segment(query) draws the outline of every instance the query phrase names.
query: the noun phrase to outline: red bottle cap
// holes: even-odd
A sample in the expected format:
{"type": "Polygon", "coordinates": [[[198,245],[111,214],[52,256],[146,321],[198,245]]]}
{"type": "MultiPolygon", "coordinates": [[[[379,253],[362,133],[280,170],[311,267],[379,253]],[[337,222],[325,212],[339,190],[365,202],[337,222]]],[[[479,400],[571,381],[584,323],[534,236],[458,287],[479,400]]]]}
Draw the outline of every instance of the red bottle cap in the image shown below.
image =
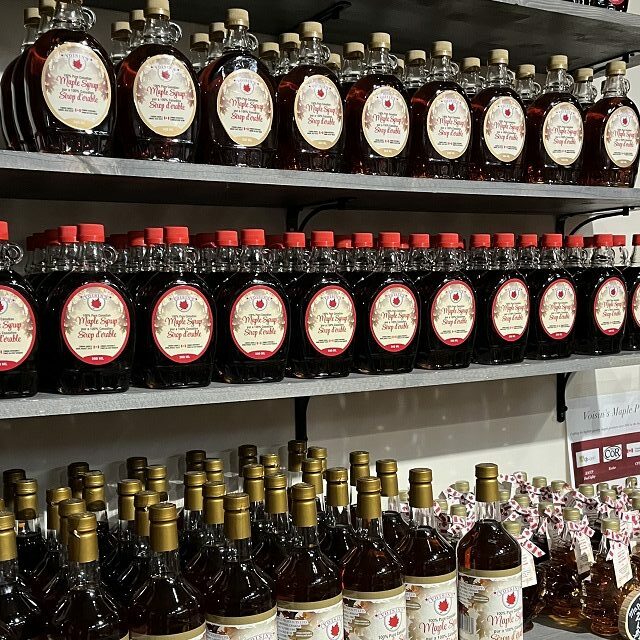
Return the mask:
{"type": "Polygon", "coordinates": [[[127,232],[127,242],[129,247],[137,247],[144,246],[145,242],[144,231],[142,230],[136,230],[127,232]]]}
{"type": "Polygon", "coordinates": [[[392,232],[387,231],[383,232],[380,232],[378,236],[378,244],[380,248],[400,248],[401,242],[401,237],[399,232],[392,232]]]}
{"type": "Polygon", "coordinates": [[[354,247],[359,248],[373,248],[373,234],[366,232],[357,232],[352,235],[354,247]]]}
{"type": "Polygon", "coordinates": [[[58,227],[58,234],[59,242],[65,244],[71,244],[77,242],[77,227],[74,225],[70,225],[66,226],[62,226],[58,227]]]}
{"type": "Polygon", "coordinates": [[[306,248],[306,237],[304,233],[300,232],[286,232],[284,235],[284,240],[286,248],[306,248]]]}
{"type": "Polygon", "coordinates": [[[457,248],[459,243],[459,237],[457,233],[441,233],[436,235],[436,246],[440,248],[457,248]]]}
{"type": "Polygon", "coordinates": [[[640,234],[634,234],[633,237],[632,242],[633,246],[640,246],[640,234]]]}
{"type": "Polygon", "coordinates": [[[215,233],[205,232],[196,234],[196,239],[197,247],[202,248],[216,248],[215,233]]]}
{"type": "Polygon", "coordinates": [[[341,249],[352,249],[353,247],[352,237],[349,235],[335,235],[335,244],[336,248],[341,249]]]}
{"type": "Polygon", "coordinates": [[[592,236],[588,236],[584,237],[584,247],[586,248],[590,248],[594,247],[594,237],[592,236]]]}
{"type": "Polygon", "coordinates": [[[585,238],[580,235],[570,235],[565,237],[565,247],[570,248],[583,248],[585,245],[585,238]]]}
{"type": "Polygon", "coordinates": [[[227,247],[238,247],[238,236],[237,231],[233,230],[219,230],[215,232],[214,237],[215,242],[218,247],[226,246],[227,247]]]}
{"type": "Polygon", "coordinates": [[[493,237],[493,246],[497,248],[513,248],[515,245],[515,238],[513,233],[496,233],[493,237]]]}
{"type": "Polygon", "coordinates": [[[57,227],[54,229],[48,229],[44,232],[45,240],[47,246],[59,244],[58,231],[57,227]]]}
{"type": "Polygon", "coordinates": [[[164,234],[165,244],[171,244],[188,245],[190,240],[188,227],[180,226],[164,226],[164,234]]]}
{"type": "Polygon", "coordinates": [[[266,243],[267,247],[274,249],[284,249],[284,240],[282,234],[267,234],[266,237],[266,243]]]}
{"type": "Polygon", "coordinates": [[[159,245],[164,244],[164,232],[163,228],[159,227],[147,227],[144,231],[144,239],[146,245],[159,245]]]}
{"type": "Polygon", "coordinates": [[[430,238],[429,234],[421,233],[415,233],[409,235],[410,244],[411,248],[430,248],[430,238]]]}
{"type": "Polygon", "coordinates": [[[311,245],[314,247],[334,247],[334,235],[333,231],[312,231],[311,236],[311,245]]]}
{"type": "Polygon", "coordinates": [[[9,224],[5,221],[0,221],[0,240],[7,241],[9,240],[8,225],[9,224]]]}
{"type": "Polygon", "coordinates": [[[36,249],[37,245],[35,235],[34,233],[26,238],[26,247],[27,251],[33,251],[36,249]]]}
{"type": "Polygon", "coordinates": [[[78,240],[81,242],[91,242],[104,243],[105,238],[104,225],[92,223],[82,223],[77,225],[77,230],[78,240]]]}
{"type": "Polygon", "coordinates": [[[622,247],[626,246],[626,235],[613,235],[613,245],[617,247],[622,247]]]}
{"type": "Polygon", "coordinates": [[[490,248],[491,243],[491,239],[490,234],[471,234],[470,239],[470,248],[490,248]]]}
{"type": "Polygon", "coordinates": [[[242,229],[241,232],[241,244],[244,246],[265,246],[265,237],[264,230],[260,229],[242,229]]]}
{"type": "Polygon", "coordinates": [[[594,245],[597,247],[613,247],[613,234],[594,234],[593,239],[594,245]]]}
{"type": "Polygon", "coordinates": [[[537,234],[532,234],[528,233],[526,234],[522,234],[518,236],[518,242],[517,246],[520,248],[537,247],[538,243],[538,239],[537,234]]]}
{"type": "Polygon", "coordinates": [[[541,241],[542,247],[549,248],[561,248],[563,243],[563,239],[562,234],[548,233],[543,235],[541,241]]]}

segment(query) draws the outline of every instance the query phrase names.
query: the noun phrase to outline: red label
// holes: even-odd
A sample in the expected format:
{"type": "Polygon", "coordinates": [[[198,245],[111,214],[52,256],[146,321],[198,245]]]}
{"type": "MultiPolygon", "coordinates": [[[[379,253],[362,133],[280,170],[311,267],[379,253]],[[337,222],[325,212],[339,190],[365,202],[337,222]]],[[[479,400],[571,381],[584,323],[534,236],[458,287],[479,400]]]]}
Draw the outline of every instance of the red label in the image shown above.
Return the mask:
{"type": "Polygon", "coordinates": [[[314,349],[323,355],[333,357],[340,355],[348,349],[354,337],[356,322],[356,312],[352,297],[345,289],[336,285],[330,285],[323,288],[316,293],[308,304],[305,316],[305,329],[307,337],[314,349]]]}
{"type": "Polygon", "coordinates": [[[502,339],[508,342],[515,342],[523,336],[528,326],[529,314],[529,296],[526,284],[520,279],[513,278],[506,281],[499,289],[493,298],[492,307],[492,318],[494,329],[502,339]]]}
{"type": "Polygon", "coordinates": [[[378,295],[373,302],[370,313],[370,330],[375,340],[380,347],[389,352],[401,352],[410,345],[416,334],[418,326],[418,307],[416,298],[412,291],[404,285],[399,283],[386,286],[378,295]]]}
{"type": "Polygon", "coordinates": [[[431,324],[436,335],[445,345],[456,346],[463,344],[471,335],[475,321],[475,298],[472,290],[464,281],[454,280],[447,283],[439,289],[434,298],[431,309],[431,324]]]}
{"type": "Polygon", "coordinates": [[[34,312],[29,303],[19,292],[12,288],[2,286],[0,290],[0,372],[10,371],[23,363],[30,356],[36,341],[37,329],[34,312]]]}
{"type": "Polygon", "coordinates": [[[606,335],[615,335],[622,329],[626,315],[626,289],[624,284],[618,277],[612,277],[603,282],[598,289],[594,298],[594,304],[593,311],[596,324],[600,330],[606,335]]]}

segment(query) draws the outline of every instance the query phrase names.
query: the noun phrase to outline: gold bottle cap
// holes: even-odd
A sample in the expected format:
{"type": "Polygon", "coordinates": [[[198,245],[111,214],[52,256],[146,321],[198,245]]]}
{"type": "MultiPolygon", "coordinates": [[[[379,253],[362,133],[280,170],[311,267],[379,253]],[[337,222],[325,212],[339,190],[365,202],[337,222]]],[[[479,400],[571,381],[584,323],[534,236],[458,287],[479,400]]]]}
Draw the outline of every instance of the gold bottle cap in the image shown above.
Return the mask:
{"type": "Polygon", "coordinates": [[[0,562],[16,559],[17,557],[16,537],[15,528],[15,518],[14,514],[8,511],[0,511],[0,562]]]}
{"type": "Polygon", "coordinates": [[[327,469],[327,465],[328,451],[326,447],[318,446],[312,446],[307,448],[307,457],[309,458],[321,460],[322,464],[322,468],[323,474],[327,469]]]}
{"type": "Polygon", "coordinates": [[[565,55],[553,55],[549,57],[547,67],[548,70],[556,70],[561,69],[568,70],[568,57],[565,55]]]}
{"type": "Polygon", "coordinates": [[[214,42],[221,42],[226,35],[226,30],[224,22],[212,22],[209,26],[209,35],[210,41],[214,42]]]}
{"type": "Polygon", "coordinates": [[[397,461],[393,459],[376,460],[376,474],[380,480],[381,484],[381,495],[386,497],[393,496],[397,496],[399,492],[397,473],[397,461]]]}
{"type": "Polygon", "coordinates": [[[54,530],[58,532],[60,531],[59,503],[72,497],[72,495],[70,487],[57,487],[59,488],[47,489],[46,493],[47,511],[47,529],[52,531],[54,530]]]}
{"type": "Polygon", "coordinates": [[[547,507],[552,507],[553,503],[551,501],[543,500],[545,501],[540,501],[538,504],[538,511],[539,515],[543,515],[547,507]]]}
{"type": "Polygon", "coordinates": [[[323,28],[321,22],[316,22],[310,21],[301,23],[298,30],[300,35],[301,40],[304,39],[316,38],[323,39],[323,28]]]}
{"type": "Polygon", "coordinates": [[[532,480],[532,484],[534,488],[542,488],[547,486],[548,482],[547,483],[547,478],[543,476],[535,476],[532,480]]]}
{"type": "MultiPolygon", "coordinates": [[[[414,468],[409,470],[409,493],[408,497],[410,506],[414,508],[432,508],[434,503],[433,497],[432,480],[432,470],[428,468],[414,468]]],[[[380,484],[384,485],[384,481],[380,484]]]]}
{"type": "Polygon", "coordinates": [[[599,497],[601,502],[605,502],[608,498],[612,500],[616,500],[617,496],[615,490],[611,489],[606,489],[601,491],[600,490],[599,497]]]}
{"type": "Polygon", "coordinates": [[[204,507],[203,517],[205,524],[212,525],[219,525],[224,523],[224,517],[223,499],[226,492],[226,484],[218,482],[208,482],[203,485],[204,507]]]}
{"type": "Polygon", "coordinates": [[[204,470],[204,462],[206,458],[206,451],[200,449],[196,449],[187,451],[185,455],[185,461],[186,471],[200,471],[204,470]]]}
{"type": "Polygon", "coordinates": [[[286,32],[279,35],[279,43],[282,49],[295,49],[299,48],[300,44],[300,38],[299,34],[291,32],[286,32]]]}
{"type": "Polygon", "coordinates": [[[14,512],[17,520],[31,520],[38,517],[38,499],[37,495],[38,485],[36,479],[18,479],[14,485],[14,512]]]}
{"type": "Polygon", "coordinates": [[[476,57],[467,57],[462,59],[461,66],[461,71],[467,71],[473,69],[480,69],[481,65],[480,58],[476,57]]]}
{"type": "Polygon", "coordinates": [[[609,484],[606,482],[601,482],[596,485],[596,491],[599,493],[604,490],[608,490],[609,488],[609,484]]]}
{"type": "Polygon", "coordinates": [[[205,471],[187,471],[184,475],[184,508],[193,511],[203,511],[203,486],[207,480],[205,471]]]}
{"type": "Polygon", "coordinates": [[[259,502],[264,502],[265,495],[264,480],[264,467],[260,464],[248,464],[242,468],[244,481],[243,486],[245,492],[249,495],[250,501],[254,503],[259,502]]]}
{"type": "Polygon", "coordinates": [[[504,49],[494,49],[489,51],[488,60],[488,65],[499,64],[509,64],[509,54],[508,50],[504,49]]]}
{"type": "Polygon", "coordinates": [[[169,0],[147,0],[145,10],[145,17],[161,16],[165,16],[170,19],[170,11],[169,0]]]}
{"type": "Polygon", "coordinates": [[[127,41],[131,35],[131,29],[130,25],[128,21],[117,21],[112,23],[111,28],[111,40],[127,41]]]}
{"type": "Polygon", "coordinates": [[[102,511],[106,509],[105,487],[104,489],[105,480],[103,473],[98,470],[92,470],[84,474],[83,479],[83,498],[86,504],[86,510],[92,512],[102,511]]]}
{"type": "Polygon", "coordinates": [[[280,464],[279,455],[276,453],[266,453],[260,455],[260,463],[264,468],[265,477],[268,475],[278,474],[280,471],[280,464]]]}
{"type": "Polygon", "coordinates": [[[640,510],[640,495],[633,495],[631,498],[631,502],[632,510],[640,510]]]}
{"type": "Polygon", "coordinates": [[[223,461],[219,458],[206,458],[204,462],[204,467],[208,483],[209,482],[224,482],[224,466],[223,461]]]}
{"type": "Polygon", "coordinates": [[[258,460],[257,455],[258,457],[257,446],[250,444],[246,444],[238,446],[238,452],[239,468],[242,472],[242,467],[247,464],[252,464],[257,463],[258,460]]]}
{"type": "Polygon", "coordinates": [[[422,61],[422,62],[426,62],[426,52],[423,50],[410,50],[406,52],[404,59],[406,64],[410,64],[410,63],[422,61]]]}
{"type": "Polygon", "coordinates": [[[129,22],[132,28],[137,30],[141,30],[144,28],[146,21],[145,17],[144,10],[140,9],[130,10],[129,18],[129,22]]]}
{"type": "Polygon", "coordinates": [[[554,492],[561,492],[565,488],[566,482],[563,480],[555,480],[551,481],[551,490],[554,492]]]}
{"type": "Polygon", "coordinates": [[[349,506],[348,471],[345,467],[333,467],[326,470],[327,491],[326,504],[329,506],[349,506]]]}
{"type": "Polygon", "coordinates": [[[623,491],[623,493],[630,497],[632,493],[636,492],[634,491],[636,490],[632,487],[624,487],[622,491],[623,491]]]}
{"type": "Polygon", "coordinates": [[[510,491],[505,489],[499,489],[498,492],[498,498],[500,502],[508,502],[510,499],[510,491]]]}
{"type": "Polygon", "coordinates": [[[467,517],[467,510],[465,505],[459,504],[452,504],[450,508],[450,515],[455,516],[463,517],[467,517]]]}
{"type": "Polygon", "coordinates": [[[150,534],[150,543],[153,551],[158,552],[172,551],[178,548],[177,515],[177,510],[175,504],[167,502],[156,504],[149,507],[150,534]]]}
{"type": "Polygon", "coordinates": [[[574,76],[574,80],[577,82],[584,82],[593,79],[594,72],[592,68],[580,68],[575,71],[574,76]]]}
{"type": "Polygon", "coordinates": [[[287,482],[287,478],[285,474],[277,473],[265,477],[265,511],[270,514],[288,513],[287,482]]]}
{"type": "Polygon", "coordinates": [[[452,43],[448,41],[434,41],[431,46],[431,57],[438,57],[445,56],[452,57],[452,43]]]}
{"type": "Polygon", "coordinates": [[[338,53],[331,53],[327,62],[327,66],[331,69],[338,71],[342,68],[342,56],[338,53]]]}
{"type": "Polygon", "coordinates": [[[91,512],[83,512],[70,515],[68,519],[68,553],[70,562],[85,563],[97,561],[99,556],[97,536],[97,522],[95,514],[91,512]]]}
{"type": "MultiPolygon", "coordinates": [[[[499,494],[498,479],[498,468],[496,464],[490,463],[482,463],[475,466],[476,486],[476,497],[478,501],[485,502],[495,502],[504,498],[499,494]]],[[[510,498],[507,495],[507,500],[510,498]]]]}
{"type": "Polygon", "coordinates": [[[516,77],[519,79],[531,78],[535,77],[536,72],[535,65],[531,64],[522,64],[517,67],[516,77]]]}
{"type": "Polygon", "coordinates": [[[531,504],[531,501],[529,496],[525,494],[517,494],[513,497],[517,504],[524,508],[529,508],[531,504]]]}
{"type": "Polygon", "coordinates": [[[294,525],[298,527],[313,527],[317,525],[316,490],[313,485],[302,482],[296,484],[291,488],[292,510],[292,520],[294,525]]]}
{"type": "Polygon", "coordinates": [[[127,458],[126,463],[127,472],[143,470],[148,466],[148,461],[147,457],[143,456],[133,456],[127,458]]]}
{"type": "Polygon", "coordinates": [[[573,507],[565,507],[562,512],[563,513],[563,517],[565,521],[569,521],[576,522],[582,520],[582,515],[580,509],[573,507]]]}
{"type": "Polygon", "coordinates": [[[39,9],[41,16],[53,16],[54,12],[55,12],[56,2],[55,0],[39,0],[39,9]]]}
{"type": "Polygon", "coordinates": [[[225,494],[223,503],[224,509],[224,533],[228,540],[239,540],[251,538],[251,533],[249,509],[249,495],[246,493],[225,494]]]}
{"type": "Polygon", "coordinates": [[[85,488],[103,487],[105,483],[104,475],[102,471],[98,470],[91,470],[84,473],[83,478],[83,484],[85,488]]]}
{"type": "Polygon", "coordinates": [[[637,478],[634,476],[630,476],[625,479],[625,483],[627,487],[631,487],[633,488],[637,487],[637,478]]]}
{"type": "Polygon", "coordinates": [[[606,72],[605,72],[607,76],[618,75],[626,75],[626,69],[627,69],[625,61],[612,61],[607,64],[606,68],[606,72]]]}
{"type": "Polygon", "coordinates": [[[447,512],[449,508],[448,503],[446,499],[438,498],[436,498],[434,502],[438,504],[441,510],[445,513],[447,512]]]}
{"type": "Polygon", "coordinates": [[[40,12],[38,7],[25,8],[23,13],[24,20],[23,22],[25,27],[32,26],[36,27],[39,26],[41,17],[40,12]]]}
{"type": "Polygon", "coordinates": [[[390,50],[391,46],[391,37],[389,33],[383,32],[375,32],[370,34],[369,39],[369,49],[385,49],[390,50]]]}
{"type": "Polygon", "coordinates": [[[191,34],[190,39],[190,51],[207,51],[210,45],[209,33],[198,32],[191,34]]]}
{"type": "Polygon", "coordinates": [[[381,518],[381,484],[379,478],[371,476],[366,476],[358,478],[356,486],[357,490],[357,516],[364,519],[381,518]]]}
{"type": "Polygon", "coordinates": [[[461,493],[468,493],[470,490],[470,483],[466,480],[460,480],[453,483],[453,489],[461,493]]]}
{"type": "Polygon", "coordinates": [[[318,459],[308,458],[302,461],[302,482],[313,486],[317,495],[323,495],[322,468],[322,461],[318,459]]]}
{"type": "Polygon", "coordinates": [[[67,467],[67,474],[69,486],[71,487],[73,498],[82,498],[83,490],[84,486],[83,481],[83,477],[90,469],[89,463],[81,461],[83,462],[76,462],[70,463],[67,467]]]}
{"type": "Polygon", "coordinates": [[[138,536],[148,538],[150,533],[149,507],[160,503],[160,494],[155,491],[146,490],[140,492],[134,496],[135,516],[135,529],[138,536]]]}
{"type": "Polygon", "coordinates": [[[349,453],[350,467],[350,486],[356,486],[358,478],[368,476],[370,475],[369,460],[369,452],[365,451],[353,451],[349,453]]]}
{"type": "Polygon", "coordinates": [[[228,28],[236,26],[242,26],[249,27],[249,14],[246,10],[239,8],[229,8],[226,12],[225,26],[228,28]]]}
{"type": "Polygon", "coordinates": [[[288,462],[287,467],[289,472],[301,472],[302,468],[302,462],[306,457],[307,442],[303,440],[290,440],[288,443],[288,462]]]}
{"type": "Polygon", "coordinates": [[[522,529],[522,522],[515,520],[511,520],[509,521],[503,521],[502,523],[503,527],[508,533],[514,537],[520,536],[522,529]]]}
{"type": "Polygon", "coordinates": [[[167,501],[169,485],[167,478],[167,469],[165,465],[161,465],[149,465],[146,469],[146,480],[145,485],[148,490],[157,491],[160,495],[160,501],[167,501]]]}
{"type": "Polygon", "coordinates": [[[363,43],[353,41],[355,42],[348,42],[343,45],[343,56],[350,59],[353,58],[359,58],[364,57],[365,51],[365,47],[363,43]]]}
{"type": "Polygon", "coordinates": [[[620,520],[617,518],[602,518],[600,522],[601,522],[601,528],[602,532],[608,531],[619,532],[620,530],[620,520]]]}

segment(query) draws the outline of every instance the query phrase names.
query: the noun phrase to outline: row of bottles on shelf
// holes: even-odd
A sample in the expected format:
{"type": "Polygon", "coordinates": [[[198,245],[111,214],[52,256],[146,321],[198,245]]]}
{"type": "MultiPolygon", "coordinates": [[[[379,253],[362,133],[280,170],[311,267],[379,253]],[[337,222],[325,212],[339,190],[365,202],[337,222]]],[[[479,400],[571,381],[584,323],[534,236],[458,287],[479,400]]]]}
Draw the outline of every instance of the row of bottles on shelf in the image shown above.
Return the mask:
{"type": "Polygon", "coordinates": [[[540,183],[633,186],[637,172],[640,126],[637,107],[627,96],[629,89],[624,61],[609,62],[602,98],[593,104],[592,72],[581,70],[581,81],[574,86],[565,55],[550,56],[545,87],[537,96],[531,65],[525,65],[517,92],[506,49],[490,51],[486,80],[480,77],[478,59],[468,59],[461,77],[452,57],[452,43],[438,40],[432,47],[428,72],[424,51],[409,52],[403,83],[397,76],[397,58],[390,53],[391,36],[381,32],[371,34],[367,49],[360,43],[347,43],[344,68],[338,76],[328,65],[330,53],[324,43],[321,23],[303,22],[298,38],[284,33],[282,57],[275,65],[275,46],[263,46],[263,61],[258,58],[258,40],[250,33],[248,12],[229,8],[224,26],[214,22],[206,66],[197,75],[190,61],[174,46],[182,31],[170,19],[169,0],[147,0],[142,34],[139,15],[131,17],[138,25],[134,33],[123,23],[114,24],[115,68],[101,45],[88,32],[87,13],[80,0],[57,3],[51,19],[51,0],[42,0],[40,21],[37,9],[26,10],[27,35],[22,52],[6,69],[1,87],[2,125],[10,147],[17,149],[230,165],[388,175],[540,183]]]}
{"type": "Polygon", "coordinates": [[[407,373],[414,368],[443,369],[466,367],[472,362],[491,365],[521,362],[524,358],[553,359],[577,354],[602,355],[640,349],[640,234],[633,236],[634,254],[628,267],[624,236],[618,237],[618,267],[611,234],[597,234],[585,250],[583,237],[558,234],[543,234],[539,248],[536,234],[521,234],[516,245],[514,233],[472,234],[468,253],[455,232],[435,235],[433,249],[429,234],[412,234],[405,250],[398,232],[380,232],[375,249],[371,232],[340,239],[336,250],[333,231],[312,231],[309,249],[305,233],[289,232],[267,249],[262,229],[227,230],[196,236],[192,247],[187,227],[150,228],[130,234],[129,246],[117,250],[105,242],[104,227],[98,223],[59,227],[44,233],[45,247],[33,238],[25,277],[11,268],[22,256],[22,249],[10,242],[6,223],[0,223],[0,390],[3,398],[29,396],[39,390],[69,394],[127,391],[130,384],[156,389],[205,386],[214,380],[235,383],[280,381],[285,375],[300,378],[343,377],[353,371],[369,374],[407,373]]]}
{"type": "Polygon", "coordinates": [[[258,454],[255,445],[239,446],[240,489],[219,458],[208,458],[203,450],[188,451],[182,508],[168,501],[167,467],[149,464],[142,455],[127,459],[127,478],[118,482],[117,524],[111,527],[106,509],[105,476],[82,461],[68,465],[68,485],[47,490],[46,537],[43,533],[37,499],[37,482],[20,469],[4,470],[4,511],[0,511],[0,563],[5,581],[0,596],[0,637],[6,624],[11,640],[51,637],[78,640],[85,638],[120,640],[125,634],[199,638],[205,631],[229,636],[251,623],[269,639],[293,637],[296,630],[311,639],[353,637],[365,623],[370,640],[476,637],[480,629],[497,639],[518,638],[533,627],[532,619],[543,612],[564,627],[586,626],[592,632],[607,638],[624,632],[624,613],[640,591],[640,497],[636,477],[627,478],[625,487],[583,484],[577,488],[536,475],[530,484],[524,471],[500,476],[495,464],[477,464],[475,493],[467,480],[453,483],[434,500],[430,468],[410,469],[407,491],[400,491],[396,460],[377,459],[372,477],[368,451],[350,452],[350,467],[328,467],[326,447],[307,447],[306,441],[289,441],[287,466],[282,469],[276,453],[258,454]],[[79,617],[79,610],[88,597],[95,614],[79,617]]]}
{"type": "Polygon", "coordinates": [[[582,5],[586,5],[596,7],[612,10],[626,12],[628,8],[628,4],[629,0],[563,0],[582,5]]]}

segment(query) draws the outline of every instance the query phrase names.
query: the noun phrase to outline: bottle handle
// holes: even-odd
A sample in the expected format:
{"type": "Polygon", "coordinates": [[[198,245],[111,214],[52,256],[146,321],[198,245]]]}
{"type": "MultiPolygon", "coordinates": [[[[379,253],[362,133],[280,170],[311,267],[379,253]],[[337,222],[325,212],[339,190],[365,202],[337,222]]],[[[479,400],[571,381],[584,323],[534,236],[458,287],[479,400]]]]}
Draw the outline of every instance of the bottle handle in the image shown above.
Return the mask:
{"type": "Polygon", "coordinates": [[[181,40],[183,35],[183,33],[182,28],[178,24],[174,22],[170,22],[169,25],[170,30],[172,30],[174,34],[174,41],[177,42],[181,40]]]}
{"type": "Polygon", "coordinates": [[[567,73],[566,75],[567,81],[569,85],[567,89],[568,93],[569,91],[570,93],[575,85],[575,81],[573,77],[569,74],[567,73]]]}
{"type": "Polygon", "coordinates": [[[394,55],[389,53],[388,56],[391,61],[393,64],[393,72],[396,72],[398,68],[398,60],[397,56],[394,55]]]}
{"type": "Polygon", "coordinates": [[[516,73],[509,69],[506,70],[507,75],[510,80],[510,85],[513,86],[514,86],[515,82],[515,78],[516,78],[515,74],[516,73]]]}
{"type": "Polygon", "coordinates": [[[321,43],[320,47],[323,53],[323,63],[327,63],[330,57],[331,53],[329,47],[321,43]]]}
{"type": "Polygon", "coordinates": [[[254,34],[250,33],[246,33],[245,36],[249,43],[250,43],[249,48],[252,51],[257,51],[259,47],[259,43],[257,38],[254,34]]]}
{"type": "Polygon", "coordinates": [[[450,65],[453,73],[456,77],[458,76],[460,72],[460,68],[458,64],[456,62],[452,61],[450,61],[450,65]]]}
{"type": "Polygon", "coordinates": [[[24,252],[22,248],[18,245],[13,243],[7,243],[5,247],[5,257],[9,260],[11,265],[15,265],[21,262],[24,256],[24,252]]]}
{"type": "Polygon", "coordinates": [[[118,255],[118,251],[112,246],[108,244],[103,244],[103,255],[104,261],[108,266],[113,265],[117,261],[118,255]]]}
{"type": "Polygon", "coordinates": [[[85,22],[85,27],[87,31],[92,29],[96,22],[96,16],[94,12],[90,9],[86,7],[82,7],[81,11],[85,22]]]}
{"type": "Polygon", "coordinates": [[[597,97],[597,89],[595,86],[591,85],[589,88],[589,97],[591,101],[595,101],[597,97]]]}
{"type": "Polygon", "coordinates": [[[186,260],[191,266],[195,266],[198,262],[199,256],[199,252],[195,247],[187,246],[185,253],[186,260]]]}
{"type": "Polygon", "coordinates": [[[623,78],[622,81],[625,93],[626,95],[630,90],[630,83],[628,79],[627,78],[623,78]]]}
{"type": "Polygon", "coordinates": [[[540,84],[534,81],[532,84],[532,85],[534,89],[534,94],[536,97],[542,94],[542,88],[540,84]]]}

